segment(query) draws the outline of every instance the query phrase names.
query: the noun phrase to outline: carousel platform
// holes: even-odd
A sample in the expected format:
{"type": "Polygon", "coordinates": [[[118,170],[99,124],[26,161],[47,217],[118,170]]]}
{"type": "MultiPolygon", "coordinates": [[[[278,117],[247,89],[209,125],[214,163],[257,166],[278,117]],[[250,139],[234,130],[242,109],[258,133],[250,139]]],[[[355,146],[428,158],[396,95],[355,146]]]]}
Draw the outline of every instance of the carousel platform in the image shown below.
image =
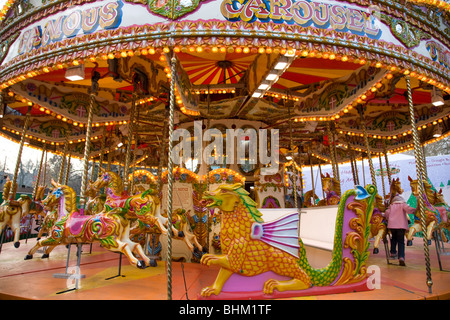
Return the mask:
{"type": "MultiPolygon", "coordinates": [[[[167,287],[166,264],[162,261],[158,261],[158,267],[138,269],[130,265],[125,257],[122,257],[122,265],[119,271],[119,254],[110,252],[94,244],[90,253],[90,245],[84,245],[81,257],[80,271],[83,276],[79,281],[79,288],[75,290],[67,290],[74,287],[76,280],[54,277],[58,274],[66,273],[67,249],[63,246],[59,246],[53,251],[48,259],[41,259],[37,252],[32,260],[24,260],[26,253],[35,243],[36,239],[30,239],[27,244],[23,239],[19,249],[14,248],[13,243],[4,243],[0,257],[0,299],[5,300],[11,299],[54,300],[167,300],[167,287]]],[[[433,284],[431,295],[426,285],[425,261],[421,239],[415,239],[413,246],[406,249],[406,267],[396,266],[397,260],[388,265],[383,247],[377,255],[370,254],[368,265],[374,265],[379,267],[381,279],[380,288],[369,291],[304,297],[298,299],[319,300],[422,300],[427,299],[450,300],[450,255],[441,255],[442,272],[440,270],[434,243],[430,247],[431,268],[433,284]]],[[[186,263],[174,262],[172,269],[172,300],[197,300],[201,289],[213,282],[217,274],[218,268],[203,266],[197,263],[186,263]]],[[[77,263],[76,250],[73,245],[69,257],[69,268],[68,273],[72,273],[77,263]]],[[[445,250],[450,253],[450,243],[445,243],[445,250]]]]}

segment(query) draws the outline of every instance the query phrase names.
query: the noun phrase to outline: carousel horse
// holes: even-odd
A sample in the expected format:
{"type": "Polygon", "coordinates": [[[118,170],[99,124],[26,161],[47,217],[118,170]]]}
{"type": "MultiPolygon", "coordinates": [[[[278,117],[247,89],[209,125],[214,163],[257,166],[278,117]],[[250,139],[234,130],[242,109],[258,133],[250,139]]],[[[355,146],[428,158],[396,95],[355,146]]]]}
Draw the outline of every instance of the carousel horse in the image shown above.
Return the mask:
{"type": "Polygon", "coordinates": [[[308,208],[308,207],[312,207],[314,206],[316,202],[319,198],[314,192],[313,190],[309,190],[311,191],[307,191],[304,196],[304,206],[308,208]]]}
{"type": "Polygon", "coordinates": [[[320,201],[319,201],[318,205],[335,205],[339,204],[341,191],[340,187],[340,183],[336,178],[332,177],[327,173],[325,176],[322,173],[321,178],[323,191],[325,192],[326,198],[320,201]]]}
{"type": "Polygon", "coordinates": [[[37,240],[40,240],[44,233],[48,233],[51,229],[57,220],[58,216],[57,207],[58,203],[54,201],[52,201],[53,197],[52,193],[53,191],[54,190],[50,189],[48,194],[45,198],[41,200],[41,204],[43,208],[43,212],[45,213],[44,217],[41,223],[41,227],[40,228],[37,236],[37,240]]]}
{"type": "MultiPolygon", "coordinates": [[[[104,169],[100,168],[101,174],[98,179],[94,182],[92,187],[98,189],[106,187],[105,211],[109,211],[115,208],[128,206],[130,210],[134,211],[139,208],[134,208],[135,205],[139,206],[145,206],[145,201],[147,197],[151,201],[155,201],[152,199],[157,197],[154,194],[155,190],[151,189],[138,194],[129,196],[128,194],[124,189],[122,180],[118,174],[110,171],[107,173],[104,169]]],[[[168,223],[168,219],[162,216],[160,212],[160,203],[158,197],[158,209],[154,212],[157,223],[157,227],[162,229],[160,230],[166,235],[167,231],[166,227],[168,223]]],[[[172,226],[172,232],[175,234],[179,232],[172,226]]],[[[178,235],[182,238],[182,233],[178,235]]]]}
{"type": "Polygon", "coordinates": [[[375,203],[373,213],[370,222],[370,234],[369,238],[375,237],[373,247],[374,245],[373,253],[376,254],[380,253],[378,248],[380,241],[385,239],[387,234],[387,227],[386,222],[383,216],[383,213],[386,209],[383,198],[380,195],[376,194],[375,199],[375,203]]]}
{"type": "Polygon", "coordinates": [[[20,243],[20,222],[23,217],[24,216],[29,213],[30,207],[32,202],[30,197],[26,195],[21,195],[18,200],[9,200],[10,193],[11,191],[12,181],[6,181],[3,192],[3,198],[5,199],[0,206],[0,234],[8,225],[13,232],[14,236],[14,247],[19,249],[20,243]]]}
{"type": "Polygon", "coordinates": [[[48,247],[45,252],[42,258],[47,258],[52,249],[58,245],[76,243],[88,243],[99,242],[103,248],[107,249],[114,252],[121,252],[128,258],[131,264],[139,268],[144,268],[150,265],[150,259],[145,255],[141,246],[137,243],[132,242],[129,237],[131,219],[136,219],[145,224],[158,224],[155,214],[159,209],[159,199],[155,196],[148,193],[140,199],[130,200],[141,204],[132,206],[128,201],[123,208],[117,207],[105,213],[100,213],[93,215],[84,215],[83,213],[76,211],[76,195],[73,189],[64,185],[56,184],[49,203],[58,202],[58,219],[52,228],[49,237],[38,241],[34,247],[30,250],[24,260],[32,259],[34,253],[40,248],[46,246],[48,247]],[[133,253],[140,257],[143,260],[138,260],[133,253]]]}
{"type": "MultiPolygon", "coordinates": [[[[198,241],[197,237],[192,233],[189,223],[188,218],[189,210],[187,213],[184,209],[178,208],[172,214],[172,224],[178,233],[174,234],[173,239],[181,240],[185,243],[189,250],[189,251],[193,252],[196,256],[200,256],[206,252],[206,248],[202,247],[198,241]]],[[[130,230],[130,234],[135,235],[145,233],[160,233],[157,228],[151,228],[150,226],[140,223],[130,230]]],[[[167,211],[161,215],[167,218],[167,211]]]]}
{"type": "Polygon", "coordinates": [[[38,217],[44,213],[44,209],[41,204],[42,200],[44,199],[45,193],[45,186],[39,186],[36,188],[36,192],[30,208],[29,214],[31,214],[37,221],[38,217]]]}
{"type": "MultiPolygon", "coordinates": [[[[440,229],[446,229],[450,232],[450,206],[445,202],[443,193],[441,188],[439,191],[440,192],[434,191],[433,196],[434,194],[433,200],[429,200],[440,213],[441,219],[440,229]]],[[[446,239],[447,238],[443,232],[441,233],[444,239],[446,239]]]]}
{"type": "Polygon", "coordinates": [[[106,200],[105,196],[100,194],[100,188],[97,188],[97,184],[96,186],[91,180],[88,185],[86,193],[88,198],[86,205],[86,209],[85,214],[96,214],[102,212],[104,209],[105,200],[106,200]]]}
{"type": "MultiPolygon", "coordinates": [[[[195,253],[197,256],[200,253],[205,253],[207,248],[202,247],[198,241],[197,237],[193,233],[188,220],[189,211],[187,212],[183,209],[176,209],[172,215],[172,224],[175,228],[175,229],[179,230],[182,235],[181,240],[186,244],[190,251],[195,253]]],[[[166,214],[162,216],[167,216],[167,212],[166,214]]]]}
{"type": "MultiPolygon", "coordinates": [[[[106,196],[105,206],[106,210],[110,210],[116,207],[120,207],[124,200],[138,198],[143,194],[148,191],[135,195],[129,197],[124,190],[123,187],[121,178],[114,172],[106,172],[102,169],[102,176],[97,181],[93,183],[93,187],[98,188],[106,187],[106,196]]],[[[175,211],[172,215],[172,233],[175,239],[182,239],[193,253],[204,252],[203,247],[199,244],[195,235],[191,232],[190,232],[186,215],[181,211],[175,211]]],[[[155,232],[155,229],[153,225],[147,226],[142,226],[140,223],[137,228],[133,228],[133,233],[137,233],[139,229],[143,230],[150,233],[155,232]]],[[[168,224],[168,218],[158,213],[156,217],[160,222],[160,224],[156,226],[156,229],[160,228],[162,224],[165,228],[168,224]]],[[[157,231],[156,231],[156,233],[162,233],[157,231]]]]}
{"type": "Polygon", "coordinates": [[[425,231],[428,240],[428,244],[431,244],[431,240],[432,234],[440,226],[441,220],[440,212],[430,203],[429,199],[433,199],[433,194],[431,186],[428,182],[424,180],[423,183],[425,191],[423,195],[420,195],[419,190],[418,179],[414,180],[408,175],[408,179],[410,182],[412,193],[417,199],[420,196],[422,196],[424,201],[424,210],[426,230],[422,230],[422,226],[420,220],[418,207],[415,214],[414,221],[413,225],[411,226],[407,235],[407,246],[411,246],[412,244],[413,235],[417,232],[425,231]]]}
{"type": "MultiPolygon", "coordinates": [[[[386,236],[388,232],[387,225],[383,215],[387,207],[382,197],[378,193],[375,197],[375,205],[373,213],[371,220],[371,231],[370,229],[371,237],[375,237],[373,253],[376,254],[379,252],[378,246],[379,247],[380,240],[385,240],[386,236]]],[[[395,195],[404,193],[401,187],[401,183],[398,177],[397,179],[394,178],[390,186],[390,190],[389,199],[393,199],[395,195]]]]}

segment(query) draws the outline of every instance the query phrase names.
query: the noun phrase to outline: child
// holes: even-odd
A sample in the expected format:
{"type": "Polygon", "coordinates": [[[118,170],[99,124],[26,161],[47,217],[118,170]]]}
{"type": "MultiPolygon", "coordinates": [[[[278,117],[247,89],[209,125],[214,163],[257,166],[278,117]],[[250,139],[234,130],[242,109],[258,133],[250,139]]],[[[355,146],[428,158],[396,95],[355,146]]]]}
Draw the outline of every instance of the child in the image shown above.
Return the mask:
{"type": "Polygon", "coordinates": [[[391,241],[390,257],[395,258],[397,254],[397,245],[398,247],[398,253],[399,263],[401,266],[405,266],[405,243],[404,239],[405,235],[405,231],[409,229],[408,221],[409,219],[408,214],[413,214],[416,209],[409,206],[400,194],[404,192],[401,188],[397,193],[391,194],[391,199],[389,207],[384,214],[385,217],[388,222],[387,226],[390,231],[392,236],[391,241]]]}

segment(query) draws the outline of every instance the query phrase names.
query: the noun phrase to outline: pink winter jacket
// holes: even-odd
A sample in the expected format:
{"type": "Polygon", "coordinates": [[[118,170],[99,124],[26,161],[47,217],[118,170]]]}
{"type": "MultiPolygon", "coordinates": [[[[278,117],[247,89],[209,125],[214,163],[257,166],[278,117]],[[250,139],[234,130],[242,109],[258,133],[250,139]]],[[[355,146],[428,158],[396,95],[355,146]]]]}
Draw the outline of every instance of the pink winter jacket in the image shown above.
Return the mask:
{"type": "Polygon", "coordinates": [[[388,223],[387,227],[390,229],[403,229],[407,230],[409,229],[407,217],[407,214],[412,214],[417,210],[409,206],[406,202],[400,195],[396,195],[386,211],[385,211],[384,215],[388,223]]]}

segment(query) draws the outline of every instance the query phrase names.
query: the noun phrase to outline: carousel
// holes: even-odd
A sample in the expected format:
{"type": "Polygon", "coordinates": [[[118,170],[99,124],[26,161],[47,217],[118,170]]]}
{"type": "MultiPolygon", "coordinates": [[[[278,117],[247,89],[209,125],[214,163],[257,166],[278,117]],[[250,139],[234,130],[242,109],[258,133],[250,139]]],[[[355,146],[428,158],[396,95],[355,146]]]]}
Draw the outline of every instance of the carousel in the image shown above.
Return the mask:
{"type": "Polygon", "coordinates": [[[410,185],[418,204],[407,235],[407,242],[419,257],[421,297],[448,297],[450,290],[448,247],[450,209],[441,193],[433,192],[428,182],[423,146],[450,136],[450,4],[445,1],[350,1],[172,0],[76,0],[8,0],[0,13],[0,135],[20,144],[13,178],[4,185],[0,227],[13,233],[15,239],[0,254],[0,264],[21,266],[23,272],[6,269],[0,280],[4,287],[14,287],[16,274],[29,274],[40,283],[52,283],[47,295],[2,292],[5,296],[42,299],[55,298],[60,278],[74,280],[74,287],[63,291],[65,299],[78,299],[75,295],[100,290],[101,261],[119,261],[119,273],[113,281],[123,281],[122,267],[134,275],[136,293],[149,282],[142,299],[182,299],[172,282],[184,280],[185,298],[210,299],[268,299],[375,293],[378,276],[372,265],[387,265],[382,274],[390,273],[393,262],[389,258],[389,232],[383,215],[394,195],[402,192],[401,183],[410,185]],[[41,163],[32,194],[17,193],[17,177],[25,144],[42,151],[41,163]],[[416,175],[403,182],[389,164],[390,155],[414,149],[416,175]],[[40,224],[39,238],[20,239],[22,218],[31,217],[40,224]],[[79,192],[70,187],[70,159],[79,159],[84,167],[79,192]],[[46,184],[46,155],[58,154],[62,159],[59,175],[46,184]],[[341,190],[340,165],[350,164],[355,188],[341,190]],[[332,172],[314,180],[312,169],[331,165],[332,172]],[[77,247],[76,272],[69,272],[71,246],[77,247]],[[360,178],[364,160],[369,166],[371,180],[366,183],[360,178]],[[374,160],[381,166],[382,183],[377,183],[374,160]],[[187,287],[184,267],[194,280],[187,287]],[[312,190],[304,189],[307,179],[312,180],[312,190]],[[439,259],[440,269],[433,265],[439,259]]]}

